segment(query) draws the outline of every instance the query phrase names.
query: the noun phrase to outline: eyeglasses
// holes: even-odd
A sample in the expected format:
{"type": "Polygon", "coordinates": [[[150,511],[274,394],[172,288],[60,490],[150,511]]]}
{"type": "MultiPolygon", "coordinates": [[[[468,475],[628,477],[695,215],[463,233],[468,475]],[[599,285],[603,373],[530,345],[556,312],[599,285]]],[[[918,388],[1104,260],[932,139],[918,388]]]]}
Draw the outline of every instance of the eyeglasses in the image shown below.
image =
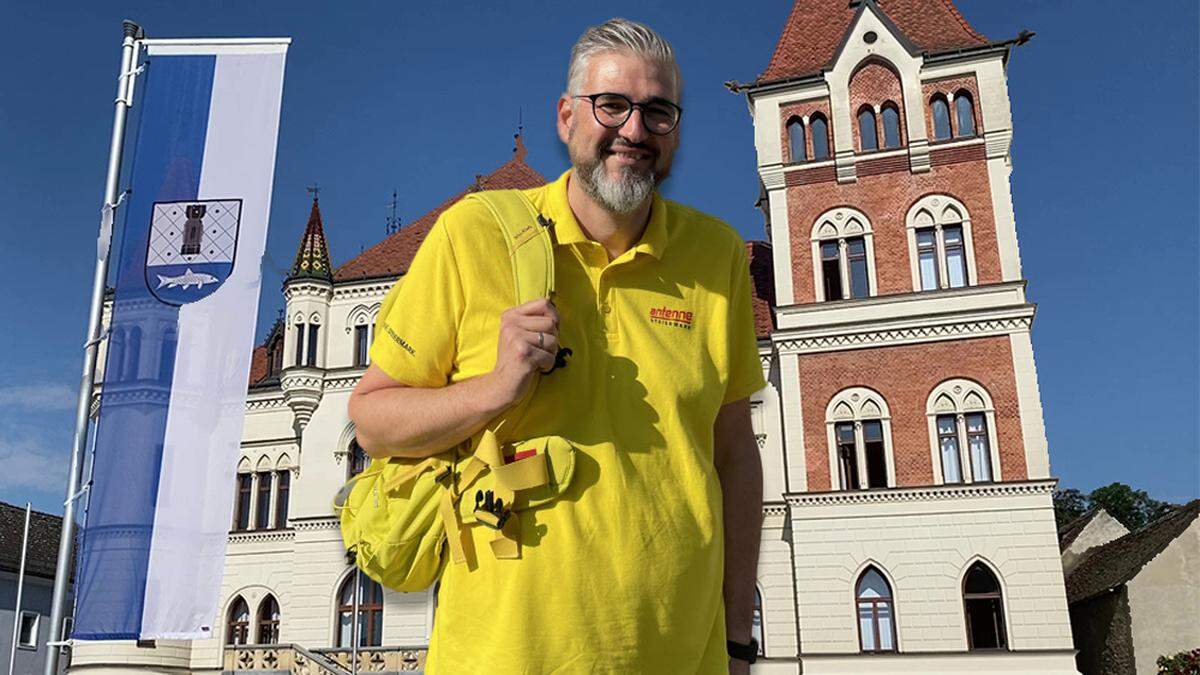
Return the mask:
{"type": "Polygon", "coordinates": [[[612,129],[620,128],[627,122],[635,108],[642,110],[643,124],[650,134],[663,135],[671,133],[678,125],[682,112],[681,107],[670,101],[656,98],[644,103],[636,103],[624,95],[617,93],[599,93],[597,94],[571,96],[575,99],[587,99],[591,101],[595,118],[602,126],[612,129]]]}

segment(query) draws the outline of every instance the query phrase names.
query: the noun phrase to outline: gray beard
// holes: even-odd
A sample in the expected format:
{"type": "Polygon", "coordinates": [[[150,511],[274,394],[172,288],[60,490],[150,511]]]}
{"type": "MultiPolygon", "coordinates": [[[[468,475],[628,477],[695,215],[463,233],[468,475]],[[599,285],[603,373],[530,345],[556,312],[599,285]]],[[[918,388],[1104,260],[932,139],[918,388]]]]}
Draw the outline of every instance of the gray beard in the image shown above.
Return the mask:
{"type": "Polygon", "coordinates": [[[607,174],[602,159],[576,164],[576,173],[585,192],[607,210],[611,212],[624,215],[632,212],[645,202],[659,182],[653,170],[644,174],[628,169],[623,169],[618,179],[614,180],[607,174]]]}

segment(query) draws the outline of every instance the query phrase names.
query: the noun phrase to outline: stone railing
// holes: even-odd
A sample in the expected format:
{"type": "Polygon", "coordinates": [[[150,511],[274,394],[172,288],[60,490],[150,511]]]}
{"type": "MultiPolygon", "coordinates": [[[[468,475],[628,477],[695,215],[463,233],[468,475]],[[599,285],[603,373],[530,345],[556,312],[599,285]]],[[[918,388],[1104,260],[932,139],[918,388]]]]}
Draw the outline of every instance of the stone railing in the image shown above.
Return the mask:
{"type": "MultiPolygon", "coordinates": [[[[224,647],[223,671],[230,672],[289,673],[293,675],[352,675],[351,667],[352,655],[350,648],[307,649],[297,644],[277,644],[273,645],[245,645],[224,647]]],[[[426,647],[367,647],[358,650],[357,661],[353,673],[383,673],[422,672],[426,654],[426,647]]]]}

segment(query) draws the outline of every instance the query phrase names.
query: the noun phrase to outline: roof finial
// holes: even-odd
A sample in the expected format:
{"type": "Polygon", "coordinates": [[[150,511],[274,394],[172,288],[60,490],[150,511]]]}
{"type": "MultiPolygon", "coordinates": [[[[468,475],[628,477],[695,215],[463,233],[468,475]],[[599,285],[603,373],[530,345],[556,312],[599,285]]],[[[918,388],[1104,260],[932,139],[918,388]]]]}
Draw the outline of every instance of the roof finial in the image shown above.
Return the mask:
{"type": "Polygon", "coordinates": [[[313,195],[313,200],[315,204],[319,198],[319,193],[321,189],[318,183],[314,182],[312,186],[307,187],[306,189],[309,193],[313,195]]]}
{"type": "Polygon", "coordinates": [[[398,190],[394,189],[390,200],[387,205],[389,212],[386,221],[386,231],[388,235],[395,234],[400,228],[400,220],[397,214],[398,200],[398,190]]]}

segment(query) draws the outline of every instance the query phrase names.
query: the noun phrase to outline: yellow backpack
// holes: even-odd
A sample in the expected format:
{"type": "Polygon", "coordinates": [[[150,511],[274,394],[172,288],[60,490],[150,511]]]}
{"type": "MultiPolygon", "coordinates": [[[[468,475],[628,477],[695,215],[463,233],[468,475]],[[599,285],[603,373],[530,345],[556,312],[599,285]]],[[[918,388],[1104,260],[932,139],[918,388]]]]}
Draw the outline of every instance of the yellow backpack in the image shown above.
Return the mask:
{"type": "MultiPolygon", "coordinates": [[[[438,579],[446,561],[444,550],[448,547],[455,563],[467,563],[475,557],[470,527],[484,526],[495,531],[489,545],[497,559],[520,558],[520,519],[512,513],[547,503],[564,493],[574,472],[575,447],[558,435],[515,441],[509,432],[526,409],[537,387],[537,380],[524,398],[475,436],[442,453],[425,458],[392,457],[373,459],[367,469],[350,479],[335,496],[333,506],[339,518],[344,543],[366,575],[397,591],[409,592],[427,589],[438,579]]],[[[491,211],[507,243],[518,304],[554,294],[553,223],[542,217],[519,190],[478,191],[463,198],[481,201],[491,211]]],[[[397,297],[400,281],[386,294],[377,319],[376,335],[397,297]]],[[[555,368],[565,366],[570,349],[559,349],[555,368]]]]}

